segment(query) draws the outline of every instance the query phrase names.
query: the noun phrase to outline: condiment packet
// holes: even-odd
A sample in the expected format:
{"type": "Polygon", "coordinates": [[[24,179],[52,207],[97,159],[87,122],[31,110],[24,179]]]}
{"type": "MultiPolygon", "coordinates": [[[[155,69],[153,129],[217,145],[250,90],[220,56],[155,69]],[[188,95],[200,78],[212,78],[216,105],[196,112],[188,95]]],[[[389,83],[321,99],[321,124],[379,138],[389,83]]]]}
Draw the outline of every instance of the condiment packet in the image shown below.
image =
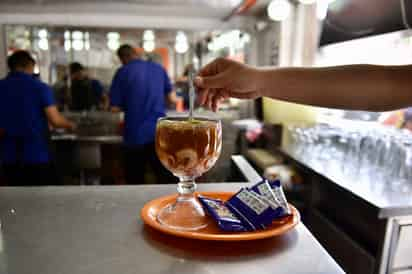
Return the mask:
{"type": "Polygon", "coordinates": [[[276,197],[272,188],[268,181],[264,180],[252,186],[250,189],[251,190],[260,195],[264,197],[267,202],[271,205],[273,209],[277,209],[279,207],[283,208],[280,202],[276,197]]]}
{"type": "Polygon", "coordinates": [[[251,230],[249,227],[244,225],[242,221],[233,214],[224,203],[224,202],[218,199],[214,199],[202,196],[198,196],[198,199],[209,216],[211,216],[216,222],[220,229],[224,231],[237,232],[241,232],[251,230]]]}
{"type": "Polygon", "coordinates": [[[271,187],[276,199],[284,210],[287,215],[291,215],[291,211],[288,205],[287,200],[285,195],[280,181],[278,180],[273,180],[275,181],[270,181],[268,182],[270,186],[271,187]]]}
{"type": "Polygon", "coordinates": [[[254,230],[259,229],[263,229],[270,225],[275,218],[279,217],[281,209],[282,208],[274,209],[257,194],[253,191],[249,190],[245,188],[243,188],[229,199],[226,204],[231,211],[239,218],[246,221],[250,225],[252,226],[254,230]]]}

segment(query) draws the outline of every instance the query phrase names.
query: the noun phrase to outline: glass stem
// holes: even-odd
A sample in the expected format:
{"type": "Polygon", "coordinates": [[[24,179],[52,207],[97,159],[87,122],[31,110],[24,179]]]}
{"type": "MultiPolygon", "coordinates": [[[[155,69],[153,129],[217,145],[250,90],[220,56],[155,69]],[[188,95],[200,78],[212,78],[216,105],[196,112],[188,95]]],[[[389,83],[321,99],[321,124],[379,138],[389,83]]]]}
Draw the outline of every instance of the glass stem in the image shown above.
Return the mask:
{"type": "Polygon", "coordinates": [[[177,190],[179,194],[179,195],[178,199],[181,200],[189,199],[194,197],[194,193],[196,190],[196,184],[193,178],[189,179],[186,179],[180,178],[180,182],[178,183],[177,190]]]}

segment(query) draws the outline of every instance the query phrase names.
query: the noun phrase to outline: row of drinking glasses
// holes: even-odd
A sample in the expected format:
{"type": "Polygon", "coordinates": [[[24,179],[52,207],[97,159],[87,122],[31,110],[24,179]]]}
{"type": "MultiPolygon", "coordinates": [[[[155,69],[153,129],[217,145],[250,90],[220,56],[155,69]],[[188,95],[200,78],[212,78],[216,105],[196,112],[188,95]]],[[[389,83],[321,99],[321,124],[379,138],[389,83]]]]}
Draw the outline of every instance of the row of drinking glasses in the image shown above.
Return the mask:
{"type": "Polygon", "coordinates": [[[353,180],[359,180],[373,182],[377,180],[391,183],[395,187],[412,188],[412,133],[408,131],[371,124],[372,125],[364,124],[350,127],[344,126],[333,126],[325,124],[319,124],[314,126],[290,126],[287,128],[289,139],[288,149],[292,149],[297,156],[302,160],[306,162],[311,162],[311,165],[322,171],[336,174],[341,173],[347,178],[353,180]]]}

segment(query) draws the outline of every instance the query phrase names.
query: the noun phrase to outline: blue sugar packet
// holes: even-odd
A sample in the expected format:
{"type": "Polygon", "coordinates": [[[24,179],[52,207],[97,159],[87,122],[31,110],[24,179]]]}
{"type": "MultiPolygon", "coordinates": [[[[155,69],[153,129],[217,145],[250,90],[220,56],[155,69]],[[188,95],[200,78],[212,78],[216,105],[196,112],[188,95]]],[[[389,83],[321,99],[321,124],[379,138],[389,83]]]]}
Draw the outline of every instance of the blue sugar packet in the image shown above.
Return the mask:
{"type": "Polygon", "coordinates": [[[221,200],[200,196],[198,196],[198,199],[209,216],[211,216],[216,222],[219,228],[223,231],[238,232],[242,232],[246,231],[251,230],[248,226],[245,226],[241,220],[235,216],[221,200]]]}
{"type": "Polygon", "coordinates": [[[245,188],[243,188],[230,198],[226,203],[229,209],[238,217],[245,221],[252,226],[254,230],[260,229],[264,229],[271,224],[273,220],[277,218],[282,213],[282,208],[274,209],[266,202],[259,195],[253,191],[249,190],[245,188]]]}
{"type": "Polygon", "coordinates": [[[260,198],[269,204],[275,210],[279,208],[280,215],[276,217],[281,217],[285,215],[286,214],[284,209],[281,204],[276,197],[274,192],[271,187],[268,181],[264,180],[256,184],[249,189],[253,191],[259,195],[260,195],[260,198]]]}
{"type": "Polygon", "coordinates": [[[264,196],[267,200],[269,200],[272,207],[275,208],[281,207],[281,205],[274,193],[271,186],[268,181],[264,180],[260,182],[259,182],[251,187],[249,189],[260,195],[264,196]]]}
{"type": "Polygon", "coordinates": [[[291,215],[291,211],[288,205],[287,200],[282,187],[280,180],[275,180],[273,181],[268,181],[268,182],[270,186],[271,187],[276,199],[282,207],[287,215],[291,215]]]}

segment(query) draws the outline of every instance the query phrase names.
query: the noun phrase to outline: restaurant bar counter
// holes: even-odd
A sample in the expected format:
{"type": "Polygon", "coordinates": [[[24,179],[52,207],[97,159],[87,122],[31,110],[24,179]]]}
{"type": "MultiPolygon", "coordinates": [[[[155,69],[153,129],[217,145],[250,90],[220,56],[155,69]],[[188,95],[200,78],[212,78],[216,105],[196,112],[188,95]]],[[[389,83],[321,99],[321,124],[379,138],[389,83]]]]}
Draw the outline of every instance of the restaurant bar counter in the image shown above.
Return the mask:
{"type": "MultiPolygon", "coordinates": [[[[74,132],[58,131],[53,131],[51,135],[51,142],[55,158],[55,164],[64,185],[102,184],[106,185],[113,184],[124,184],[123,171],[122,165],[124,148],[122,145],[123,141],[122,132],[123,126],[119,115],[99,111],[97,112],[82,112],[78,113],[70,112],[64,114],[77,123],[78,127],[74,132]],[[99,177],[98,181],[95,177],[99,177]]],[[[231,163],[230,159],[235,150],[235,142],[237,135],[238,129],[232,125],[232,121],[239,119],[239,111],[235,110],[229,110],[221,111],[217,114],[206,111],[201,111],[197,110],[197,115],[211,117],[220,118],[222,125],[222,149],[221,154],[214,168],[197,180],[202,182],[219,181],[228,181],[227,172],[230,168],[231,163]]],[[[188,114],[168,111],[167,115],[186,115],[188,114]]]]}
{"type": "MultiPolygon", "coordinates": [[[[319,273],[325,274],[344,273],[341,269],[309,232],[303,224],[299,224],[296,228],[281,236],[250,242],[212,242],[189,240],[163,235],[143,225],[139,213],[144,204],[152,199],[175,192],[175,184],[163,185],[119,186],[81,186],[2,188],[0,192],[0,218],[1,222],[0,241],[0,273],[15,274],[41,273],[46,274],[63,274],[86,273],[90,274],[137,273],[147,274],[156,273],[202,274],[299,273],[319,273]]],[[[246,183],[213,183],[211,184],[199,184],[199,191],[236,191],[246,183]]]]}
{"type": "Polygon", "coordinates": [[[289,146],[285,146],[277,150],[291,164],[298,168],[308,186],[305,196],[306,210],[302,213],[305,217],[305,223],[314,235],[346,272],[356,274],[364,274],[371,273],[380,274],[389,273],[404,274],[411,273],[412,265],[412,195],[401,184],[395,187],[389,183],[377,180],[373,181],[364,181],[361,176],[357,180],[347,178],[330,162],[316,160],[317,157],[305,158],[293,148],[289,146]]]}

